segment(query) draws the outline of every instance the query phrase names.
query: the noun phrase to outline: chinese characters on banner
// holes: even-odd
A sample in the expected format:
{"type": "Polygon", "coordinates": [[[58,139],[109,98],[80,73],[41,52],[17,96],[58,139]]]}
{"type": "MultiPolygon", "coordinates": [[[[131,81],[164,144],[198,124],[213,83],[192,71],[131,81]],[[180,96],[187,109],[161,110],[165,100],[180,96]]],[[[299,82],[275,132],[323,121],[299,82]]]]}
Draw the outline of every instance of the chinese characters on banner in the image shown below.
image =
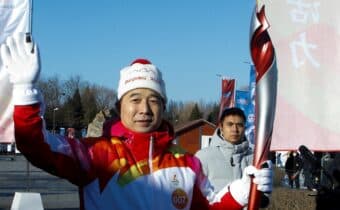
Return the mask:
{"type": "Polygon", "coordinates": [[[277,65],[279,70],[276,115],[272,139],[271,150],[296,150],[301,144],[305,145],[312,150],[321,151],[340,151],[340,125],[339,121],[340,117],[340,91],[339,87],[340,81],[340,16],[337,14],[340,7],[340,1],[336,0],[329,0],[325,1],[317,0],[283,0],[279,1],[265,0],[258,0],[259,6],[265,5],[267,18],[270,24],[269,33],[276,50],[277,65]]]}

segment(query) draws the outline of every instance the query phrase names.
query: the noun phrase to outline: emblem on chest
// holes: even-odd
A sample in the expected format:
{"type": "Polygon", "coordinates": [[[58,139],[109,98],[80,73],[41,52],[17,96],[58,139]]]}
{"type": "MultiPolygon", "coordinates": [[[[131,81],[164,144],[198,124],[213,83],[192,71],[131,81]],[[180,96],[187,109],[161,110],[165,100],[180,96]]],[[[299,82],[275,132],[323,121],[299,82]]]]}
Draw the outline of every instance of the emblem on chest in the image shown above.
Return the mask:
{"type": "Polygon", "coordinates": [[[174,206],[178,209],[184,209],[188,204],[189,199],[187,194],[184,190],[179,187],[180,183],[178,179],[177,178],[176,174],[172,176],[171,185],[173,189],[174,189],[172,193],[171,198],[173,206],[174,206]]]}

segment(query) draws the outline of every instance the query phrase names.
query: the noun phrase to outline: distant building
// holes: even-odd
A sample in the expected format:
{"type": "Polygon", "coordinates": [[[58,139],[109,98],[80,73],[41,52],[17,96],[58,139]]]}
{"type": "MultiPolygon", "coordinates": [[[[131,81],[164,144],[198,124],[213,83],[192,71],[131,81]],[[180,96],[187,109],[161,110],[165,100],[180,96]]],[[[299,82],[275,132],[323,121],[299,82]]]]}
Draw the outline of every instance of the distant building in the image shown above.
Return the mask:
{"type": "Polygon", "coordinates": [[[175,134],[176,136],[174,142],[183,148],[190,153],[194,154],[196,151],[209,145],[212,136],[216,128],[216,125],[207,121],[203,119],[197,119],[199,120],[192,121],[184,125],[175,128],[175,134]]]}

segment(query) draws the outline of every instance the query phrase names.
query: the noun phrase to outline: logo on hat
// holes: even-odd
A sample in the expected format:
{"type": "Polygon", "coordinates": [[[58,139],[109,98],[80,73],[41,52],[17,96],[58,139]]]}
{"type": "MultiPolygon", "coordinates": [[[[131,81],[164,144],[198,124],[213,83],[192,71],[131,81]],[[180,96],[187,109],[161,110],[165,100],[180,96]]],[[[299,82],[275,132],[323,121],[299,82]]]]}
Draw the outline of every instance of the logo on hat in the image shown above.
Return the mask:
{"type": "Polygon", "coordinates": [[[118,87],[117,92],[117,97],[119,101],[123,95],[129,91],[134,89],[141,88],[148,88],[155,91],[161,95],[165,102],[167,101],[164,81],[163,81],[161,72],[149,61],[144,59],[138,59],[131,64],[131,65],[124,68],[120,71],[120,78],[118,87]]]}

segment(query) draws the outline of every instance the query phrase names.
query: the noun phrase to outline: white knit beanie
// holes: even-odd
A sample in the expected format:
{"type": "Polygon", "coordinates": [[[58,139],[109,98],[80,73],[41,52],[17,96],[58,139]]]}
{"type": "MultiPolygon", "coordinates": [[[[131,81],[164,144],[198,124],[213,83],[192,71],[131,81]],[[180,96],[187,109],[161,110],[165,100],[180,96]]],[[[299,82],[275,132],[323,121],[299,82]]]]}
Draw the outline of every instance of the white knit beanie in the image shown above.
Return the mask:
{"type": "Polygon", "coordinates": [[[124,68],[120,71],[120,77],[118,89],[117,94],[118,100],[120,100],[124,94],[131,90],[138,88],[148,88],[153,90],[160,94],[166,104],[167,99],[166,95],[165,84],[162,78],[162,74],[156,66],[155,66],[149,61],[145,59],[137,59],[131,63],[131,65],[124,68]]]}

